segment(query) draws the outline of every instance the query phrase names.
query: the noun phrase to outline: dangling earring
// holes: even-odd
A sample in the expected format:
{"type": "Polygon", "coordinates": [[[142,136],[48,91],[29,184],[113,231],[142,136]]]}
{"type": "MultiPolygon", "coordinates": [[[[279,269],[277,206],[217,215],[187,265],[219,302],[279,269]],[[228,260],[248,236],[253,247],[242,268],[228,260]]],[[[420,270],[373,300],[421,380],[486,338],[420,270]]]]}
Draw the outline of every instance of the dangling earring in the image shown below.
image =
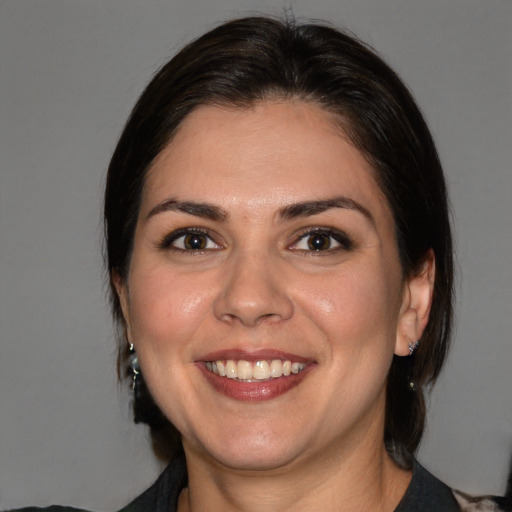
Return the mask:
{"type": "Polygon", "coordinates": [[[408,382],[408,387],[410,391],[414,392],[416,389],[416,385],[414,381],[411,377],[412,371],[412,357],[414,353],[418,347],[420,342],[419,340],[418,340],[414,342],[410,341],[408,345],[409,351],[409,359],[408,364],[409,368],[408,375],[409,373],[408,382]]]}
{"type": "Polygon", "coordinates": [[[409,342],[408,346],[409,350],[409,356],[412,356],[416,349],[418,348],[419,344],[419,340],[415,341],[417,342],[409,342]]]}
{"type": "Polygon", "coordinates": [[[132,382],[131,387],[135,395],[137,395],[139,381],[138,377],[140,374],[140,367],[138,361],[138,359],[133,343],[130,343],[129,350],[130,355],[129,358],[129,363],[130,371],[132,375],[132,382]]]}

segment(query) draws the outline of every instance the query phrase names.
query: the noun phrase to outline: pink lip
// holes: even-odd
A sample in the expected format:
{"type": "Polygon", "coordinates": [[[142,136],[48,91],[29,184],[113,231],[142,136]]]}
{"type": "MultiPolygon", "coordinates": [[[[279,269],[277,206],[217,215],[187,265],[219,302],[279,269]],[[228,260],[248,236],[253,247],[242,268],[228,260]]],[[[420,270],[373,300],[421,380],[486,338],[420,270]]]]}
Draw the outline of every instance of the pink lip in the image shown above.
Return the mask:
{"type": "Polygon", "coordinates": [[[209,353],[199,358],[198,361],[207,362],[205,361],[232,360],[243,360],[251,362],[266,360],[278,359],[284,361],[289,360],[293,362],[297,362],[306,363],[311,361],[310,359],[293,354],[273,349],[262,349],[254,351],[251,351],[239,349],[229,349],[227,350],[221,350],[209,353]]]}
{"type": "Polygon", "coordinates": [[[241,401],[255,402],[273,399],[284,394],[299,385],[307,376],[312,369],[317,365],[309,359],[277,350],[268,350],[248,351],[236,349],[218,351],[207,354],[195,363],[199,367],[209,384],[218,392],[230,398],[241,401]],[[206,368],[206,361],[230,360],[256,361],[277,359],[308,363],[304,369],[299,373],[259,382],[242,382],[214,374],[206,368]]]}

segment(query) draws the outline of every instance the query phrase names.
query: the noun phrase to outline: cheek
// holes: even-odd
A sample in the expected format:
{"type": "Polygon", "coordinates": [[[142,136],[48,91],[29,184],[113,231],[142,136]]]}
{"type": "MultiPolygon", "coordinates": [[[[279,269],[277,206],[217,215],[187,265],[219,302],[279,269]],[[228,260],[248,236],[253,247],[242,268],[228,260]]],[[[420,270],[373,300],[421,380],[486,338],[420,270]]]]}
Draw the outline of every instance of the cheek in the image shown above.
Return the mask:
{"type": "Polygon", "coordinates": [[[131,275],[130,290],[130,306],[132,334],[136,345],[144,352],[150,351],[157,353],[182,350],[203,320],[209,307],[209,287],[204,283],[199,287],[194,284],[194,280],[185,276],[161,271],[156,269],[131,275]]]}
{"type": "Polygon", "coordinates": [[[346,346],[351,340],[359,345],[364,345],[365,339],[369,342],[373,339],[381,344],[383,338],[394,343],[394,339],[399,308],[399,295],[400,291],[399,280],[391,277],[394,272],[387,273],[379,268],[374,269],[356,265],[337,274],[317,277],[309,283],[307,293],[297,288],[298,300],[302,302],[304,310],[309,311],[309,315],[314,322],[323,329],[332,341],[346,346]],[[306,296],[308,300],[304,303],[306,296]]]}

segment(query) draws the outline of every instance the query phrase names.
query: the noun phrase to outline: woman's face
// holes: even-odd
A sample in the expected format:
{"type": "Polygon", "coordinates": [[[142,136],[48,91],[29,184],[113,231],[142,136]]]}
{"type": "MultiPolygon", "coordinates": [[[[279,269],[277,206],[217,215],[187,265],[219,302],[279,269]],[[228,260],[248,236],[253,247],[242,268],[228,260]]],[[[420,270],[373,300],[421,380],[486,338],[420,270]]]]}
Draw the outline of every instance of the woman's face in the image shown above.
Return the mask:
{"type": "Polygon", "coordinates": [[[232,468],[272,469],[324,455],[334,448],[351,449],[373,437],[382,440],[386,377],[394,353],[406,354],[411,326],[409,283],[402,280],[391,211],[364,158],[337,129],[329,115],[314,105],[297,102],[265,102],[244,110],[201,107],[188,116],[167,148],[159,155],[148,173],[135,234],[134,247],[127,282],[118,286],[131,340],[135,345],[146,382],[159,407],[183,434],[185,446],[232,468]]]}

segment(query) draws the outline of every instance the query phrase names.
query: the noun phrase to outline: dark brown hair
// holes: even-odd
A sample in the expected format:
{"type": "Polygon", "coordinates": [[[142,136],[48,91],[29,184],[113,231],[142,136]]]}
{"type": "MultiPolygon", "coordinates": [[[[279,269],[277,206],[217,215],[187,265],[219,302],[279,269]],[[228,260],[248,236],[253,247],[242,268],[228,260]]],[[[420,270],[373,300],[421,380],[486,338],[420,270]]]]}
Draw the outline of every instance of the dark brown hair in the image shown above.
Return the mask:
{"type": "MultiPolygon", "coordinates": [[[[139,99],[125,127],[109,166],[105,198],[105,227],[107,267],[110,275],[117,273],[122,280],[127,277],[142,190],[148,167],[171,139],[182,121],[191,111],[202,105],[220,105],[235,108],[245,108],[265,99],[290,99],[311,102],[333,114],[346,134],[369,162],[393,212],[399,254],[404,277],[419,272],[429,249],[433,250],[436,260],[435,284],[430,318],[416,353],[410,357],[395,357],[388,378],[385,436],[387,448],[398,458],[415,451],[422,436],[426,412],[424,394],[427,388],[438,376],[446,357],[452,322],[453,267],[451,234],[446,189],[442,169],[432,137],[420,111],[406,87],[388,65],[367,46],[353,37],[325,25],[305,24],[262,17],[251,17],[227,22],[189,44],[158,72],[139,99]],[[415,390],[411,391],[409,381],[415,382],[415,390]]],[[[166,423],[143,384],[134,400],[136,421],[148,422],[155,432],[166,423]]],[[[123,320],[117,295],[112,287],[111,294],[114,319],[123,327],[123,320]]],[[[120,365],[126,367],[127,349],[125,340],[120,340],[120,365]]]]}

